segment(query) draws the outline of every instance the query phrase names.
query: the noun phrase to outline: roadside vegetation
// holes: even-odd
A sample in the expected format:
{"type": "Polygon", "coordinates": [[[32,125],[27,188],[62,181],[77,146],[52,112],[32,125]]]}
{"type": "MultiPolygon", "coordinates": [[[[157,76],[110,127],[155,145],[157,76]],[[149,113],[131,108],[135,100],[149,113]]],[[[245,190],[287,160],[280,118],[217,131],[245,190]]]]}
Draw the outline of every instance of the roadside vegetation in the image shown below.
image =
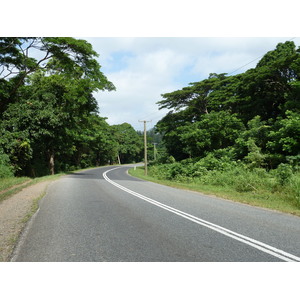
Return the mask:
{"type": "Polygon", "coordinates": [[[289,165],[282,165],[277,169],[268,171],[262,168],[250,169],[244,164],[215,159],[212,162],[211,157],[208,159],[203,159],[196,162],[189,160],[165,164],[153,164],[148,167],[148,175],[144,176],[144,168],[130,169],[128,174],[147,180],[177,188],[181,188],[236,201],[252,205],[276,210],[300,216],[300,172],[292,169],[289,165]]]}
{"type": "Polygon", "coordinates": [[[237,75],[218,74],[212,73],[207,79],[192,83],[182,89],[164,94],[158,104],[160,109],[169,109],[169,113],[156,124],[156,132],[162,135],[162,144],[157,146],[160,151],[148,170],[148,178],[177,186],[185,187],[252,204],[284,211],[300,215],[300,70],[300,51],[291,40],[284,43],[279,43],[275,49],[266,53],[254,68],[237,75]]]}
{"type": "Polygon", "coordinates": [[[22,177],[14,177],[0,178],[0,202],[8,198],[17,193],[23,189],[27,187],[38,183],[44,181],[50,181],[58,179],[61,176],[65,174],[61,173],[59,174],[53,175],[49,175],[36,178],[22,177]]]}

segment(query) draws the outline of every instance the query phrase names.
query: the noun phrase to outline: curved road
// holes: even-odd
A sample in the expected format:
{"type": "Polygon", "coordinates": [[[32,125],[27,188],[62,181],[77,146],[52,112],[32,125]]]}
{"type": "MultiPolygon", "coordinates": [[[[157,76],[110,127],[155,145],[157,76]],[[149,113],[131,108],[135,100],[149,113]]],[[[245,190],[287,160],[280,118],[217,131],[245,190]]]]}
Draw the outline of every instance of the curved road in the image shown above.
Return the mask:
{"type": "Polygon", "coordinates": [[[144,261],[173,261],[208,262],[229,261],[233,262],[246,261],[300,261],[300,218],[282,213],[271,211],[182,190],[172,188],[134,178],[128,175],[127,171],[131,166],[110,166],[85,171],[65,176],[51,185],[46,196],[40,201],[40,208],[28,225],[18,245],[12,261],[46,261],[50,262],[79,261],[111,261],[129,261],[133,262],[144,261]]]}

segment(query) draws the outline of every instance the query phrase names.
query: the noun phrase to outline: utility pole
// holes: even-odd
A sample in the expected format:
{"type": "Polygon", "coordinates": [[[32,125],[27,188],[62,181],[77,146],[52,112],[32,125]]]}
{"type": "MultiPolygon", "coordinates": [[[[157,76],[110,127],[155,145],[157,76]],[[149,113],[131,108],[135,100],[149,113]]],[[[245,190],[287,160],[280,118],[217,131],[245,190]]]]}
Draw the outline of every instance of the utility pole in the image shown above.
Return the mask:
{"type": "Polygon", "coordinates": [[[148,122],[152,122],[150,121],[142,120],[144,121],[140,121],[138,122],[143,122],[144,124],[144,173],[147,177],[147,162],[148,164],[147,159],[147,136],[146,123],[148,122]]]}

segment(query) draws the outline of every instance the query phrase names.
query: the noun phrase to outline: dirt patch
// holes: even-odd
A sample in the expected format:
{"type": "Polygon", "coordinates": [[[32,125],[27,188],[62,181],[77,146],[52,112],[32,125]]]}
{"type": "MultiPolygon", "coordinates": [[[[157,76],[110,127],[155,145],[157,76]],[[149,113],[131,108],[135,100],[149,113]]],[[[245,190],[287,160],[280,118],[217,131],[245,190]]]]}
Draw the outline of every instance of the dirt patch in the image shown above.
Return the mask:
{"type": "Polygon", "coordinates": [[[51,181],[48,180],[26,187],[16,194],[7,199],[0,202],[0,261],[9,261],[10,257],[12,253],[19,236],[27,221],[29,216],[33,213],[34,206],[36,205],[34,200],[42,196],[46,190],[51,181]]]}

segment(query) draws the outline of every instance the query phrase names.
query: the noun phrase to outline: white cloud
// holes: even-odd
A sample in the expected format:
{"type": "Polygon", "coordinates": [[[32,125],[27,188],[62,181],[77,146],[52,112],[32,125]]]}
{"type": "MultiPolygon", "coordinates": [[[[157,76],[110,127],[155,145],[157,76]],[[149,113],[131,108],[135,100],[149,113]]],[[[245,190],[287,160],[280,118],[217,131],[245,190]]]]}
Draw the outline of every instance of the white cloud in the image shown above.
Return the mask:
{"type": "Polygon", "coordinates": [[[142,130],[142,124],[137,121],[143,119],[153,119],[152,126],[167,113],[159,111],[156,102],[161,100],[161,94],[174,91],[188,85],[191,82],[203,80],[208,77],[209,73],[230,73],[239,68],[238,72],[243,72],[247,69],[255,66],[259,59],[244,67],[243,66],[265,54],[266,52],[274,49],[278,42],[284,42],[290,38],[88,38],[94,49],[100,54],[99,61],[102,66],[102,70],[109,80],[113,82],[116,87],[116,92],[100,92],[95,96],[99,102],[101,116],[108,117],[109,124],[119,124],[125,122],[132,124],[137,129],[142,130]]]}

